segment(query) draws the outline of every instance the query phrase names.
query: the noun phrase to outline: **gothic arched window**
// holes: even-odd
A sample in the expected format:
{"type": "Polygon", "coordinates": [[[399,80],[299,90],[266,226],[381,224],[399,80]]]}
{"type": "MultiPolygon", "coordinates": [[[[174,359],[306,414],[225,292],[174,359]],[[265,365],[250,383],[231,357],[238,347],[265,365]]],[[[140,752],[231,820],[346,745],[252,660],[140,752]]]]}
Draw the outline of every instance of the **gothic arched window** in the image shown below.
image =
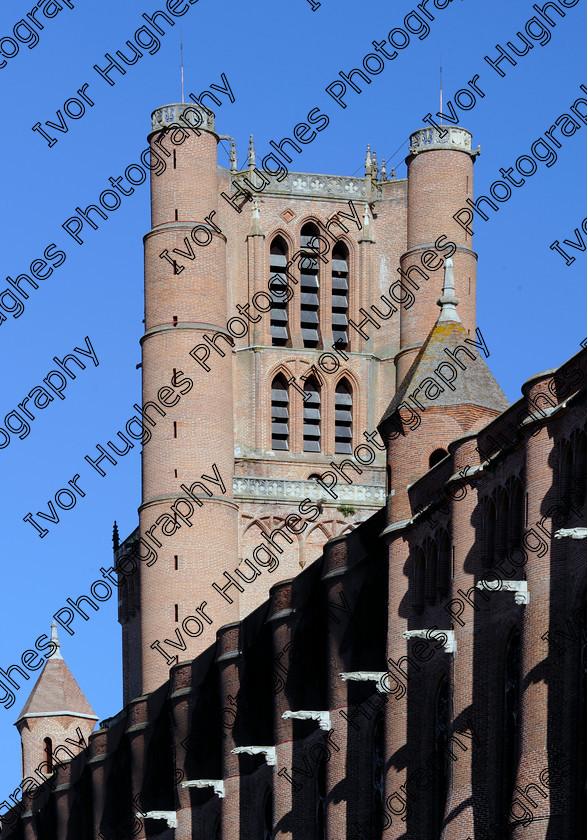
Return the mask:
{"type": "Polygon", "coordinates": [[[316,237],[320,235],[317,226],[308,222],[302,229],[300,242],[302,255],[300,259],[300,317],[303,345],[307,348],[317,348],[319,341],[319,306],[318,249],[316,237]]]}
{"type": "Polygon", "coordinates": [[[491,498],[487,498],[483,507],[484,518],[482,525],[484,531],[483,538],[483,565],[487,568],[491,568],[494,563],[496,544],[496,527],[497,517],[495,501],[491,498]]]}
{"type": "Polygon", "coordinates": [[[510,636],[506,649],[504,683],[504,736],[503,759],[503,791],[502,814],[508,814],[514,789],[517,766],[519,742],[520,675],[520,633],[515,629],[510,636]]]}
{"type": "Polygon", "coordinates": [[[507,550],[521,546],[524,528],[524,493],[521,481],[516,479],[511,492],[509,504],[508,543],[507,550]]]}
{"type": "Polygon", "coordinates": [[[433,805],[433,827],[432,836],[433,840],[439,840],[441,833],[448,788],[447,762],[446,757],[449,732],[449,686],[448,679],[444,677],[439,686],[436,697],[435,710],[434,739],[433,750],[434,762],[433,805]]]}
{"type": "Polygon", "coordinates": [[[337,242],[334,247],[332,253],[332,330],[334,342],[338,342],[337,346],[342,349],[348,347],[348,250],[343,243],[337,242]]]}
{"type": "Polygon", "coordinates": [[[416,553],[414,560],[413,581],[413,607],[416,612],[421,612],[424,607],[425,577],[425,566],[426,560],[424,550],[420,547],[416,553]]]}
{"type": "Polygon", "coordinates": [[[271,450],[289,450],[289,397],[287,384],[284,377],[280,374],[273,380],[271,390],[271,450]]]}
{"type": "Polygon", "coordinates": [[[346,379],[342,379],[338,384],[335,393],[335,454],[342,454],[351,453],[352,449],[352,391],[346,379]]]}
{"type": "Polygon", "coordinates": [[[441,598],[448,596],[451,576],[451,544],[449,535],[447,531],[443,530],[439,538],[438,560],[437,583],[438,592],[441,598]]]}
{"type": "Polygon", "coordinates": [[[498,563],[504,559],[507,553],[508,541],[509,502],[508,494],[504,487],[500,489],[498,496],[496,510],[496,533],[494,557],[494,562],[498,563]]]}
{"type": "Polygon", "coordinates": [[[425,595],[426,601],[431,604],[435,603],[437,594],[437,578],[438,556],[438,549],[436,541],[432,540],[429,544],[426,552],[425,595]]]}
{"type": "Polygon", "coordinates": [[[306,381],[304,388],[303,423],[303,452],[321,452],[321,397],[320,388],[313,376],[306,381]]]}
{"type": "Polygon", "coordinates": [[[559,464],[559,494],[562,505],[568,510],[571,504],[573,484],[573,475],[574,457],[573,448],[569,440],[561,442],[561,446],[559,464]]]}
{"type": "Polygon", "coordinates": [[[289,338],[288,321],[287,294],[288,285],[285,270],[287,263],[287,246],[282,237],[276,236],[271,244],[270,251],[270,282],[269,286],[271,295],[271,334],[273,346],[285,346],[289,338]]]}

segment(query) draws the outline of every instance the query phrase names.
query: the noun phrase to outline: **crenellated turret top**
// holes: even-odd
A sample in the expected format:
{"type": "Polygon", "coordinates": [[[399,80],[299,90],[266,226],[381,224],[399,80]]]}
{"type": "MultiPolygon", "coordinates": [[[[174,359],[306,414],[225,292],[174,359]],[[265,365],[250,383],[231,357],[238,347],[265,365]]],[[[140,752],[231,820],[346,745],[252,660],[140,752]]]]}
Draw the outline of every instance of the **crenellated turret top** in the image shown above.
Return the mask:
{"type": "Polygon", "coordinates": [[[472,150],[472,135],[470,131],[464,128],[456,126],[425,126],[411,134],[410,141],[409,154],[414,155],[426,151],[446,149],[465,152],[473,156],[480,154],[480,147],[476,150],[472,150]]]}
{"type": "Polygon", "coordinates": [[[187,103],[181,103],[169,104],[158,108],[152,112],[151,117],[152,132],[158,131],[167,126],[178,125],[189,125],[204,130],[215,132],[215,116],[213,112],[198,103],[191,102],[187,103]],[[185,111],[185,117],[181,118],[185,111]]]}

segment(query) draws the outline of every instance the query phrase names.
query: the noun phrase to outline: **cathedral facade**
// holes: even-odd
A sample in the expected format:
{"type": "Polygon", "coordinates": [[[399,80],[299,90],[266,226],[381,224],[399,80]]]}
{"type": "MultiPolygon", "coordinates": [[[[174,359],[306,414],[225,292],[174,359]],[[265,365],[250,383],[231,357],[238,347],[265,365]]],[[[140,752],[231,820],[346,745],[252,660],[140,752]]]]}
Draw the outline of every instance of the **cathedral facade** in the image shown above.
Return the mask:
{"type": "Polygon", "coordinates": [[[169,164],[152,178],[152,223],[145,239],[145,333],[142,340],[143,488],[137,530],[115,548],[123,642],[124,708],[88,735],[93,710],[68,682],[69,710],[52,688],[65,668],[51,657],[18,721],[23,736],[23,796],[3,820],[2,836],[40,840],[119,838],[346,840],[580,840],[587,816],[587,598],[585,494],[587,486],[586,351],[522,384],[522,398],[510,406],[487,366],[476,324],[476,260],[470,234],[452,217],[473,195],[473,166],[477,156],[466,128],[422,129],[411,135],[407,180],[396,180],[368,153],[362,178],[283,172],[274,175],[256,168],[252,142],[245,170],[217,166],[217,135],[211,112],[179,103],[154,111],[150,144],[169,164]],[[51,746],[76,732],[79,742],[68,758],[51,746]],[[44,756],[47,762],[34,786],[27,780],[44,756]]]}

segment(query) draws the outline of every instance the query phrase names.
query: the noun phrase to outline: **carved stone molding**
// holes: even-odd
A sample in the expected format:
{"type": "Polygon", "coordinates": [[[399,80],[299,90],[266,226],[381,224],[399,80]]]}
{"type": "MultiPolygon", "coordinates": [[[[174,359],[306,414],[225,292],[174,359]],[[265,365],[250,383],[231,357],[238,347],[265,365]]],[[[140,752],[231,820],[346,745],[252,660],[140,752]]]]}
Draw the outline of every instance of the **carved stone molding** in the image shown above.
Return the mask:
{"type": "Polygon", "coordinates": [[[186,109],[190,109],[185,119],[189,124],[206,130],[215,131],[215,125],[214,114],[196,103],[191,102],[189,103],[176,103],[163,106],[155,110],[151,115],[152,131],[157,131],[164,127],[174,125],[179,126],[186,125],[180,120],[180,116],[186,109]],[[200,120],[196,117],[194,112],[200,113],[200,120]]]}
{"type": "Polygon", "coordinates": [[[191,787],[201,788],[212,787],[219,798],[224,798],[225,792],[224,781],[222,780],[200,779],[202,780],[190,780],[181,782],[181,786],[186,788],[191,787]]]}
{"type": "Polygon", "coordinates": [[[252,755],[263,754],[265,757],[267,765],[272,766],[276,766],[277,763],[276,750],[275,746],[262,747],[260,746],[246,746],[242,747],[238,747],[231,750],[232,754],[245,754],[252,755]]]}
{"type": "Polygon", "coordinates": [[[145,818],[166,820],[168,827],[175,829],[178,825],[177,816],[175,811],[151,811],[147,812],[137,812],[136,817],[140,819],[145,819],[145,818]]]}
{"type": "Polygon", "coordinates": [[[515,603],[526,605],[530,603],[530,597],[527,585],[527,581],[502,581],[504,580],[488,581],[483,580],[476,583],[476,588],[489,591],[513,591],[515,594],[515,603]]]}
{"type": "Polygon", "coordinates": [[[472,133],[465,128],[444,126],[441,128],[432,126],[428,126],[420,129],[412,134],[410,138],[410,153],[414,154],[434,148],[451,149],[467,152],[472,155],[476,155],[480,152],[472,150],[472,133]]]}
{"type": "Polygon", "coordinates": [[[283,719],[314,720],[318,721],[320,729],[325,731],[329,731],[333,728],[330,719],[330,711],[311,711],[307,710],[297,711],[293,711],[287,710],[282,715],[283,719]]]}
{"type": "MultiPolygon", "coordinates": [[[[283,180],[278,181],[276,176],[272,176],[262,169],[264,177],[271,181],[263,191],[263,194],[278,195],[294,195],[332,198],[346,202],[350,199],[367,202],[381,199],[382,195],[381,187],[364,178],[290,172],[283,180]]],[[[246,191],[251,192],[243,178],[251,180],[253,184],[257,182],[249,178],[248,170],[238,173],[234,173],[232,177],[233,182],[246,191]]]]}
{"type": "Polygon", "coordinates": [[[369,672],[359,671],[355,672],[346,672],[338,674],[343,681],[376,681],[376,689],[381,693],[388,693],[389,689],[385,685],[384,680],[388,675],[389,672],[369,672]]]}
{"type": "Polygon", "coordinates": [[[587,539],[587,528],[581,527],[576,528],[564,529],[560,529],[554,533],[555,538],[559,539],[565,537],[569,537],[573,539],[587,539]]]}
{"type": "MultiPolygon", "coordinates": [[[[244,500],[269,499],[289,501],[293,500],[298,501],[309,498],[313,501],[323,500],[327,505],[331,500],[325,498],[325,491],[312,480],[281,479],[235,476],[233,480],[233,490],[234,498],[240,501],[244,500]]],[[[383,485],[362,485],[354,484],[338,486],[336,505],[347,502],[351,502],[358,506],[373,507],[382,506],[385,502],[385,489],[383,485]]]]}
{"type": "Polygon", "coordinates": [[[438,639],[443,642],[445,653],[457,653],[457,643],[454,630],[421,629],[423,630],[413,630],[404,632],[403,637],[407,639],[414,638],[418,638],[427,640],[432,639],[438,639]]]}

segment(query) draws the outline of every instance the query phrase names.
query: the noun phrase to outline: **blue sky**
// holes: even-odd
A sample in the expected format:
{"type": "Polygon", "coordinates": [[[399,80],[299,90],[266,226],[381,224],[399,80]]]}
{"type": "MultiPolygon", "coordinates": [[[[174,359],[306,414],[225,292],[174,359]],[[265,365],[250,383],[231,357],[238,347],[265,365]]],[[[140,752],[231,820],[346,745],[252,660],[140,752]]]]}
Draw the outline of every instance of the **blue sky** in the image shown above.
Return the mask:
{"type": "MultiPolygon", "coordinates": [[[[78,246],[60,226],[77,208],[90,204],[145,149],[152,109],[180,100],[179,42],[183,30],[186,93],[197,93],[226,74],[236,100],[215,109],[217,130],[236,137],[240,165],[245,160],[249,134],[254,133],[258,155],[264,155],[316,106],[330,117],[330,124],[291,166],[304,172],[362,174],[366,143],[404,178],[408,136],[429,112],[438,110],[438,67],[442,53],[445,103],[477,73],[484,95],[460,120],[483,150],[475,165],[475,194],[486,194],[501,168],[509,169],[574,102],[587,78],[581,65],[587,10],[580,2],[557,21],[548,44],[538,43],[501,77],[483,59],[515,36],[535,13],[530,2],[453,0],[443,12],[435,8],[429,36],[413,40],[360,94],[349,92],[344,110],[324,90],[343,71],[348,72],[415,7],[407,2],[324,0],[315,12],[306,0],[258,0],[244,5],[236,0],[200,0],[160,38],[160,47],[152,56],[147,52],[110,86],[92,69],[124,46],[145,21],[140,16],[165,6],[140,0],[86,4],[74,0],[45,25],[33,50],[25,46],[0,71],[5,128],[2,134],[2,277],[17,277],[53,242],[68,258],[30,295],[20,316],[0,324],[1,382],[0,419],[10,412],[55,366],[52,360],[91,342],[98,358],[66,386],[65,397],[37,413],[28,436],[0,450],[3,484],[0,524],[4,549],[0,667],[9,667],[48,629],[53,612],[89,590],[101,566],[110,567],[112,522],[117,519],[123,537],[135,528],[140,497],[140,459],[137,445],[101,478],[83,460],[122,429],[140,395],[140,346],[143,312],[143,236],[150,227],[148,182],[139,187],[78,246]],[[42,540],[22,517],[41,509],[78,472],[85,495],[42,540]],[[62,134],[53,148],[31,127],[37,122],[59,122],[56,111],[85,84],[93,105],[62,134]]],[[[587,334],[584,281],[587,253],[567,247],[576,258],[570,267],[548,245],[570,238],[586,216],[584,156],[587,125],[563,139],[554,166],[539,163],[536,171],[487,222],[476,222],[474,246],[478,254],[478,321],[491,354],[488,362],[510,401],[519,398],[521,384],[534,373],[557,366],[578,351],[587,334]]],[[[73,637],[61,632],[62,653],[100,719],[121,708],[121,638],[114,597],[87,621],[76,618],[73,637]]],[[[0,705],[0,730],[4,758],[0,766],[0,802],[20,781],[20,743],[13,725],[36,678],[33,673],[8,710],[0,705]]],[[[0,36],[9,36],[31,5],[14,1],[0,14],[0,36]]],[[[229,158],[221,148],[219,160],[225,166],[229,158]]]]}

